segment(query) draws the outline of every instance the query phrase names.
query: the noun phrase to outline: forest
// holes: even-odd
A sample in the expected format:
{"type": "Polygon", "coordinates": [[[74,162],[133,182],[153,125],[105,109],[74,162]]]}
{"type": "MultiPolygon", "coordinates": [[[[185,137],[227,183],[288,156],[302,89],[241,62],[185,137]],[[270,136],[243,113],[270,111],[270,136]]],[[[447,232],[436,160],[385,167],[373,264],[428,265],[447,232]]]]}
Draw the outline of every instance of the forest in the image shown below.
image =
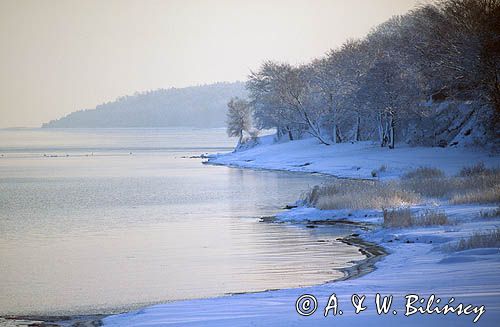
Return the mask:
{"type": "Polygon", "coordinates": [[[242,82],[226,83],[221,82],[212,84],[180,88],[160,89],[137,93],[133,95],[120,97],[115,100],[101,104],[92,109],[79,110],[59,119],[43,124],[43,128],[84,128],[143,127],[223,127],[225,123],[225,110],[228,99],[232,96],[246,97],[247,93],[242,82]]]}
{"type": "Polygon", "coordinates": [[[263,129],[275,129],[279,140],[292,140],[312,136],[325,145],[366,140],[378,141],[382,147],[394,148],[397,143],[430,146],[453,146],[465,141],[475,145],[487,145],[498,144],[500,129],[500,0],[446,0],[429,4],[421,5],[404,15],[394,17],[372,29],[364,38],[347,40],[343,45],[306,64],[294,65],[285,62],[267,61],[249,75],[246,85],[249,94],[248,99],[233,98],[228,105],[228,135],[253,138],[263,129]]]}

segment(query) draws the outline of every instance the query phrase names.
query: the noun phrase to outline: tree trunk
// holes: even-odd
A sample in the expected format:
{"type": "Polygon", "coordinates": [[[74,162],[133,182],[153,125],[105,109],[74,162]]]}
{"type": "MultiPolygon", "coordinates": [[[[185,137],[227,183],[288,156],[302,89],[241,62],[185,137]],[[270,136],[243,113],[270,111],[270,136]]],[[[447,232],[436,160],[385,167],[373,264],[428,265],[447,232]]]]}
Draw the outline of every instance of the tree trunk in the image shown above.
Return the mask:
{"type": "Polygon", "coordinates": [[[386,125],[383,113],[379,113],[379,127],[378,125],[379,133],[379,139],[381,147],[384,147],[386,144],[386,125]]]}
{"type": "Polygon", "coordinates": [[[389,132],[390,142],[389,147],[390,149],[394,149],[395,145],[395,120],[392,114],[391,113],[389,120],[389,132]]]}
{"type": "Polygon", "coordinates": [[[332,139],[334,145],[335,144],[337,143],[337,138],[338,134],[337,129],[337,125],[334,121],[333,128],[333,135],[332,139]]]}
{"type": "Polygon", "coordinates": [[[356,122],[355,134],[355,137],[354,138],[356,142],[358,142],[360,137],[359,134],[360,136],[360,117],[358,112],[356,122]]]}
{"type": "Polygon", "coordinates": [[[283,134],[283,131],[281,127],[276,127],[277,135],[277,139],[280,140],[283,134]]]}
{"type": "Polygon", "coordinates": [[[239,148],[241,146],[243,138],[243,132],[241,129],[239,135],[238,145],[237,147],[239,148]]]}
{"type": "Polygon", "coordinates": [[[388,146],[390,143],[390,120],[388,115],[386,112],[384,119],[385,117],[384,132],[384,146],[388,146]]]}
{"type": "Polygon", "coordinates": [[[326,145],[330,145],[329,143],[324,140],[321,134],[321,130],[320,126],[315,127],[314,123],[312,122],[307,113],[307,112],[301,103],[297,98],[297,104],[296,109],[305,121],[308,126],[308,133],[318,139],[322,144],[326,145]]]}
{"type": "Polygon", "coordinates": [[[318,139],[322,144],[327,145],[331,145],[325,141],[321,135],[321,132],[319,127],[316,131],[316,129],[314,125],[310,119],[305,111],[303,111],[303,115],[308,125],[310,130],[309,133],[318,139]]]}
{"type": "Polygon", "coordinates": [[[337,126],[336,129],[336,136],[337,142],[341,143],[342,141],[343,143],[343,138],[340,130],[337,126]]]}
{"type": "Polygon", "coordinates": [[[287,127],[288,135],[290,141],[293,141],[294,140],[292,131],[291,130],[289,127],[287,127]]]}
{"type": "Polygon", "coordinates": [[[332,138],[333,144],[336,144],[337,142],[337,117],[335,109],[333,105],[333,96],[330,92],[329,96],[330,106],[333,117],[333,125],[332,138]]]}

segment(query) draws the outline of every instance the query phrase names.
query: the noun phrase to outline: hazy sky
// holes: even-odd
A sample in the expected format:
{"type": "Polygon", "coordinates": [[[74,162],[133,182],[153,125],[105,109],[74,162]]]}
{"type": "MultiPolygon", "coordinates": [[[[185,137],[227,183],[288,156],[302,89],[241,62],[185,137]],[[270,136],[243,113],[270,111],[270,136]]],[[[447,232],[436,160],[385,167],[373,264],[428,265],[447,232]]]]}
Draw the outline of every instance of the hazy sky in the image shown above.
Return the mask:
{"type": "Polygon", "coordinates": [[[251,69],[256,69],[267,58],[299,63],[322,55],[330,48],[338,46],[347,38],[363,36],[375,25],[395,14],[401,14],[412,8],[419,0],[206,0],[202,1],[180,0],[149,1],[109,0],[54,1],[49,0],[0,0],[0,127],[23,126],[34,126],[76,110],[95,107],[99,103],[112,100],[119,96],[150,89],[177,87],[220,81],[244,80],[251,69]]]}

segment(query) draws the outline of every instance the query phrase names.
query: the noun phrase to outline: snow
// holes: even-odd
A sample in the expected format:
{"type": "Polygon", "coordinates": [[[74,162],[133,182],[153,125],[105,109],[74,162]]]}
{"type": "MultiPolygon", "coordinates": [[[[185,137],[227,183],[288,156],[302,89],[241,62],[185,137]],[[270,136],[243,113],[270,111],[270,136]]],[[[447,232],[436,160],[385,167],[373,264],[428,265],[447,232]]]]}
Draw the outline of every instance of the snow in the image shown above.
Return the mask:
{"type": "Polygon", "coordinates": [[[482,162],[489,166],[498,166],[500,162],[497,156],[491,154],[487,151],[465,147],[448,148],[430,147],[412,147],[405,145],[399,145],[394,149],[383,148],[374,142],[343,143],[327,146],[318,143],[315,139],[311,138],[289,142],[271,143],[269,136],[262,140],[263,144],[244,151],[212,155],[208,163],[248,168],[322,173],[347,178],[372,178],[372,170],[379,170],[382,165],[386,167],[386,172],[377,172],[378,176],[383,179],[399,177],[404,172],[421,166],[438,167],[444,170],[448,174],[455,174],[464,166],[482,162]]]}
{"type": "MultiPolygon", "coordinates": [[[[478,219],[479,211],[493,206],[446,206],[442,208],[457,224],[443,227],[425,227],[406,229],[389,229],[379,228],[374,231],[359,231],[364,239],[383,245],[391,254],[376,264],[377,270],[360,278],[300,289],[290,289],[217,298],[175,302],[148,307],[138,311],[110,317],[104,319],[105,326],[160,326],[164,325],[187,326],[297,326],[305,325],[330,326],[337,323],[342,326],[375,325],[393,325],[420,326],[424,324],[470,326],[475,316],[439,315],[422,315],[404,316],[406,294],[415,293],[426,297],[434,293],[444,304],[452,297],[465,304],[484,305],[486,312],[479,318],[478,326],[496,326],[500,318],[500,249],[475,249],[453,253],[445,251],[445,245],[471,234],[475,230],[493,229],[500,226],[500,217],[493,219],[478,219]],[[318,299],[319,309],[313,316],[300,317],[294,310],[295,301],[302,294],[312,294],[318,299]],[[399,313],[378,316],[374,308],[374,298],[376,293],[394,296],[393,308],[399,313]],[[324,317],[321,312],[332,292],[337,295],[343,315],[324,317]],[[366,295],[367,310],[356,315],[350,302],[351,294],[366,295]]],[[[323,219],[331,219],[335,211],[323,212],[310,208],[296,208],[280,216],[289,221],[304,222],[304,212],[310,217],[316,214],[323,219]]],[[[349,218],[353,221],[368,221],[364,214],[373,215],[373,211],[365,212],[359,211],[349,218]]]]}
{"type": "MultiPolygon", "coordinates": [[[[328,326],[337,325],[344,326],[381,326],[392,325],[417,326],[428,325],[471,326],[476,317],[478,326],[497,326],[500,319],[500,248],[474,249],[454,253],[449,246],[477,231],[493,230],[500,227],[500,217],[480,218],[481,210],[493,210],[499,205],[449,205],[445,203],[438,206],[440,210],[446,213],[453,224],[442,226],[399,228],[383,228],[381,210],[319,210],[314,208],[300,207],[278,213],[276,217],[285,223],[300,224],[323,220],[371,223],[374,227],[368,230],[360,228],[356,231],[362,239],[383,246],[389,254],[376,263],[376,270],[361,277],[312,287],[175,302],[151,306],[137,311],[107,317],[103,321],[105,326],[328,326]],[[485,312],[478,317],[478,312],[467,315],[447,314],[416,314],[405,316],[405,295],[412,293],[427,298],[433,294],[441,299],[439,308],[454,298],[451,306],[471,304],[479,309],[484,305],[485,312]],[[303,294],[313,294],[318,300],[318,309],[312,316],[302,317],[295,310],[295,302],[303,294]],[[375,309],[375,295],[394,296],[393,304],[389,313],[378,315],[375,309]],[[336,294],[342,315],[323,317],[323,311],[332,293],[336,294]],[[356,315],[350,301],[353,294],[366,295],[365,305],[368,309],[356,315]]],[[[420,166],[431,166],[441,168],[448,174],[456,173],[461,167],[481,161],[490,166],[498,165],[498,157],[490,156],[485,152],[468,149],[415,148],[403,147],[392,150],[382,149],[370,143],[340,144],[330,147],[318,145],[313,139],[292,142],[262,145],[243,152],[211,156],[210,163],[261,169],[274,169],[325,173],[343,177],[370,178],[372,170],[386,164],[387,170],[381,178],[393,178],[412,168],[420,166]]],[[[423,210],[434,205],[428,204],[411,208],[413,210],[423,210]]]]}

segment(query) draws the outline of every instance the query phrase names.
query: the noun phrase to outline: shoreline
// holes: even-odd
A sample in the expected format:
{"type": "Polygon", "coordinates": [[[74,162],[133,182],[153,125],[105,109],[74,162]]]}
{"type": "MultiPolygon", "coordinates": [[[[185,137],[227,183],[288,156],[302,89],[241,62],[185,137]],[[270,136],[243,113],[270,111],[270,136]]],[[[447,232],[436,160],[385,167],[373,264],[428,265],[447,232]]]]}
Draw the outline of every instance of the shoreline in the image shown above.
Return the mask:
{"type": "MultiPolygon", "coordinates": [[[[479,231],[493,230],[500,227],[500,217],[481,218],[481,211],[498,208],[498,203],[454,205],[444,202],[413,206],[414,210],[438,209],[449,217],[451,224],[442,226],[419,226],[395,228],[382,227],[382,210],[321,210],[292,205],[275,217],[277,221],[301,224],[306,228],[321,224],[363,224],[381,227],[368,230],[360,228],[359,234],[344,238],[344,242],[365,244],[371,250],[372,243],[386,254],[363,260],[375,268],[351,278],[310,287],[238,295],[212,299],[198,300],[147,307],[139,312],[111,316],[102,320],[106,326],[150,326],[173,323],[184,326],[218,326],[224,324],[234,326],[281,326],[300,325],[329,326],[333,323],[339,323],[344,326],[373,325],[378,326],[393,325],[419,326],[423,324],[438,325],[470,326],[472,318],[458,315],[420,314],[409,317],[398,312],[404,311],[404,294],[417,294],[423,298],[432,295],[454,299],[461,303],[486,306],[486,312],[479,322],[479,326],[495,326],[500,316],[500,286],[498,282],[500,267],[500,248],[483,248],[460,251],[446,251],[446,247],[479,231]],[[372,305],[367,312],[359,315],[350,307],[351,295],[360,293],[369,296],[371,306],[375,294],[395,296],[393,306],[399,314],[377,315],[372,305]],[[320,304],[317,314],[305,317],[297,314],[293,305],[302,294],[313,294],[320,304]],[[324,301],[328,300],[332,293],[336,294],[345,315],[329,319],[320,312],[324,301]],[[273,303],[272,308],[263,307],[267,303],[273,303]],[[237,308],[235,313],[225,308],[237,308]]],[[[440,168],[450,175],[455,174],[463,167],[483,162],[490,167],[498,166],[498,156],[480,150],[400,147],[392,150],[382,149],[366,142],[325,147],[307,139],[292,142],[260,145],[245,151],[211,155],[205,163],[239,168],[320,174],[340,178],[383,180],[398,178],[407,171],[423,166],[440,168]],[[383,166],[388,169],[377,171],[376,179],[370,176],[373,169],[383,166]]],[[[346,271],[346,275],[360,272],[346,271]]]]}
{"type": "Polygon", "coordinates": [[[385,256],[389,255],[389,254],[384,247],[375,243],[368,242],[357,236],[355,234],[342,238],[337,239],[346,244],[358,247],[359,251],[367,257],[362,260],[357,261],[356,264],[349,268],[345,268],[342,270],[347,276],[343,279],[339,279],[331,282],[344,281],[361,277],[372,272],[377,269],[375,265],[378,262],[384,259],[385,256]]]}
{"type": "Polygon", "coordinates": [[[3,324],[5,321],[5,326],[22,326],[45,327],[95,327],[103,325],[102,319],[109,315],[101,314],[95,314],[97,315],[54,316],[32,316],[28,315],[24,316],[23,315],[15,316],[4,316],[0,317],[0,326],[4,326],[3,324]]]}
{"type": "MultiPolygon", "coordinates": [[[[0,316],[0,326],[2,326],[2,320],[11,323],[13,327],[19,324],[40,327],[89,327],[102,326],[104,318],[116,315],[128,313],[138,309],[132,309],[123,312],[106,314],[60,315],[12,315],[0,316]]],[[[354,261],[352,266],[337,270],[345,274],[340,278],[325,281],[311,286],[318,286],[359,278],[375,270],[375,263],[381,260],[388,254],[384,248],[374,243],[366,241],[359,237],[359,234],[354,233],[337,239],[336,240],[348,245],[357,247],[359,252],[366,257],[360,260],[354,261]]],[[[207,299],[213,299],[227,296],[231,296],[262,293],[301,288],[302,287],[294,287],[290,288],[286,288],[268,289],[260,291],[245,291],[233,293],[226,293],[220,296],[212,297],[207,299]]],[[[365,226],[359,223],[347,221],[333,222],[343,224],[347,223],[358,226],[365,226]]],[[[179,300],[175,301],[161,302],[159,304],[205,299],[208,298],[201,298],[199,299],[179,300]]],[[[332,225],[331,221],[327,222],[315,222],[315,225],[332,225]]],[[[259,223],[266,222],[262,219],[259,223]]],[[[148,305],[142,308],[144,308],[152,305],[148,305]]]]}
{"type": "MultiPolygon", "coordinates": [[[[387,240],[387,231],[376,230],[364,231],[359,234],[353,234],[337,240],[349,245],[357,246],[361,252],[366,256],[366,259],[358,261],[353,267],[344,270],[345,278],[338,279],[314,286],[302,287],[298,290],[320,290],[324,291],[324,288],[334,288],[340,284],[342,290],[346,281],[349,285],[356,284],[356,280],[362,285],[374,271],[381,270],[376,264],[383,262],[384,266],[382,270],[387,271],[387,265],[394,264],[394,260],[401,257],[409,259],[416,254],[413,253],[408,257],[408,246],[401,245],[406,248],[402,252],[399,244],[409,244],[418,248],[412,252],[420,254],[436,250],[438,241],[432,244],[435,239],[431,238],[430,244],[420,247],[422,242],[429,243],[423,240],[430,236],[425,236],[419,241],[418,236],[415,241],[415,230],[403,230],[399,233],[392,234],[392,230],[389,231],[390,240],[387,240]],[[385,258],[390,258],[390,260],[381,260],[385,258]],[[407,234],[405,237],[400,236],[407,234]]],[[[161,311],[163,319],[170,321],[170,316],[177,308],[181,308],[179,315],[182,315],[182,310],[189,308],[193,305],[199,303],[208,303],[209,307],[213,303],[231,303],[233,297],[235,302],[234,306],[238,306],[242,298],[249,297],[252,301],[259,298],[275,297],[276,296],[293,294],[299,289],[294,288],[290,289],[271,290],[256,292],[245,292],[233,294],[230,296],[224,296],[212,298],[170,302],[163,304],[149,306],[137,311],[131,311],[120,314],[106,315],[102,316],[99,320],[91,322],[106,325],[119,326],[129,319],[137,319],[143,323],[149,319],[159,319],[150,317],[147,314],[161,311]]],[[[377,225],[359,216],[351,219],[331,217],[326,219],[321,215],[317,215],[319,212],[316,208],[316,217],[313,212],[309,216],[313,215],[314,220],[305,220],[309,225],[332,224],[336,224],[340,223],[357,225],[366,224],[377,225]]],[[[226,166],[244,169],[251,169],[281,171],[292,173],[315,173],[327,176],[339,178],[338,176],[328,172],[322,172],[298,170],[290,170],[286,168],[246,167],[242,165],[234,164],[215,163],[210,161],[202,163],[207,164],[226,166]]],[[[280,217],[280,221],[286,221],[299,224],[304,222],[303,217],[298,219],[284,219],[280,217]]],[[[210,321],[212,312],[217,312],[217,308],[206,308],[207,316],[207,321],[210,321]]],[[[445,204],[441,204],[437,207],[448,211],[450,206],[445,204]]],[[[471,205],[472,211],[476,212],[480,210],[481,206],[475,205],[471,205]]],[[[491,317],[500,317],[500,311],[498,307],[491,317]]],[[[295,209],[301,209],[301,207],[295,208],[291,206],[291,215],[293,218],[295,209]]],[[[359,177],[349,176],[339,177],[344,178],[360,179],[359,177]]],[[[408,263],[407,268],[411,270],[416,266],[408,263]]],[[[443,257],[447,259],[447,254],[440,255],[436,258],[443,257]]],[[[291,319],[289,312],[286,317],[280,316],[282,318],[291,319]]],[[[284,297],[281,302],[287,300],[290,302],[288,297],[284,297]]],[[[186,316],[186,324],[189,325],[189,318],[186,316]]],[[[459,213],[461,219],[465,217],[463,213],[459,213]]],[[[444,258],[441,258],[435,262],[442,262],[444,258]]],[[[498,304],[495,298],[493,303],[498,304]]],[[[382,176],[382,178],[389,177],[394,176],[382,176]]],[[[437,257],[433,254],[433,260],[437,257]]],[[[304,228],[309,227],[304,224],[304,228]]],[[[493,291],[497,291],[495,286],[493,291]]],[[[349,321],[348,325],[353,322],[349,321]]],[[[317,321],[318,325],[322,325],[317,321]]]]}
{"type": "Polygon", "coordinates": [[[487,149],[475,148],[447,148],[411,146],[399,143],[394,149],[382,148],[377,144],[370,141],[362,141],[355,143],[343,143],[327,146],[319,144],[313,139],[307,138],[286,142],[281,142],[268,144],[269,140],[263,140],[264,143],[242,151],[211,154],[205,157],[203,164],[216,165],[246,169],[308,173],[325,175],[337,178],[376,180],[381,180],[398,178],[407,171],[423,166],[441,168],[447,175],[455,174],[464,166],[482,162],[488,167],[498,166],[498,154],[487,149]],[[375,171],[377,176],[372,176],[375,171]]]}

